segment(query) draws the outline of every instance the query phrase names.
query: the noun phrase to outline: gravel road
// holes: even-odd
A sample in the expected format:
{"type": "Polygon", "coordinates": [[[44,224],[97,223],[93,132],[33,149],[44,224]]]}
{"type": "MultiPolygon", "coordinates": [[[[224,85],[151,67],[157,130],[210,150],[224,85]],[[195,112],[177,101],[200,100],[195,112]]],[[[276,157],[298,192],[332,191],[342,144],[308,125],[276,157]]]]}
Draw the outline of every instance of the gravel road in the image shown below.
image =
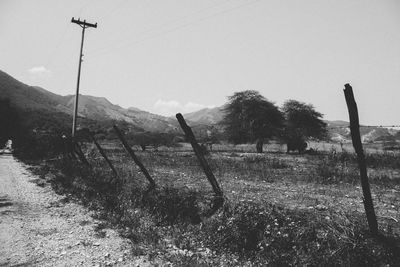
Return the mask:
{"type": "Polygon", "coordinates": [[[42,187],[38,186],[33,182],[39,178],[28,171],[25,165],[9,155],[0,155],[0,266],[151,266],[150,262],[146,261],[147,256],[135,257],[131,254],[131,244],[129,240],[121,238],[115,230],[109,229],[103,229],[100,235],[97,230],[101,222],[92,218],[89,210],[63,196],[55,194],[49,185],[42,187]]]}

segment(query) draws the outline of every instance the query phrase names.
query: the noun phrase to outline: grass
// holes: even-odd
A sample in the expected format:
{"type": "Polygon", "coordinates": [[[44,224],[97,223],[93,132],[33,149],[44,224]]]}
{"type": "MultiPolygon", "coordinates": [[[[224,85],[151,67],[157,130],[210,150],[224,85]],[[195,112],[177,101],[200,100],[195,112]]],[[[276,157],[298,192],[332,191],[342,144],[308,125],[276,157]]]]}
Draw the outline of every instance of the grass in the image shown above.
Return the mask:
{"type": "Polygon", "coordinates": [[[236,151],[231,147],[216,147],[217,151],[206,156],[224,192],[226,199],[224,207],[210,217],[213,199],[212,190],[193,153],[185,147],[155,151],[136,152],[157,183],[156,191],[148,191],[147,181],[133,162],[120,147],[109,143],[105,148],[119,175],[119,179],[114,179],[112,172],[94,149],[89,144],[85,149],[92,166],[90,170],[72,161],[54,162],[52,168],[40,169],[43,173],[54,172],[53,186],[59,191],[73,194],[98,211],[98,216],[111,224],[120,226],[121,235],[130,238],[136,245],[132,248],[138,255],[145,253],[151,258],[160,258],[179,266],[208,266],[319,265],[385,265],[394,266],[400,261],[399,240],[400,233],[399,174],[398,156],[388,153],[368,154],[367,158],[373,197],[381,232],[384,237],[374,238],[369,235],[364,214],[356,160],[353,154],[343,151],[320,151],[314,155],[282,154],[278,145],[275,151],[271,145],[268,153],[256,155],[250,147],[242,146],[236,151]]]}

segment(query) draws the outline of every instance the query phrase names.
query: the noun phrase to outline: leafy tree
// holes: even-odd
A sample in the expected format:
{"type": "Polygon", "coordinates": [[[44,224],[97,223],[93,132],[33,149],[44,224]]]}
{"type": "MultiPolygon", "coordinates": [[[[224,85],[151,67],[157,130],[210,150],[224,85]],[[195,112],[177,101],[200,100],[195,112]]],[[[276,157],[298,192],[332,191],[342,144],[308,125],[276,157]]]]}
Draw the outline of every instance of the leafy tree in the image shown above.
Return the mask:
{"type": "Polygon", "coordinates": [[[322,119],[323,115],[315,110],[315,108],[310,104],[308,104],[294,100],[289,100],[284,103],[282,110],[285,116],[286,122],[284,134],[284,138],[287,144],[292,144],[295,148],[297,143],[299,147],[299,152],[301,152],[300,148],[305,141],[311,138],[319,139],[323,139],[327,137],[327,132],[326,123],[322,119]]]}
{"type": "Polygon", "coordinates": [[[284,118],[282,114],[277,107],[262,96],[259,92],[252,90],[245,90],[247,91],[237,92],[228,97],[228,102],[224,108],[225,114],[222,123],[225,127],[225,133],[230,141],[236,144],[256,141],[257,152],[261,154],[264,140],[278,135],[282,126],[283,126],[284,118]]]}

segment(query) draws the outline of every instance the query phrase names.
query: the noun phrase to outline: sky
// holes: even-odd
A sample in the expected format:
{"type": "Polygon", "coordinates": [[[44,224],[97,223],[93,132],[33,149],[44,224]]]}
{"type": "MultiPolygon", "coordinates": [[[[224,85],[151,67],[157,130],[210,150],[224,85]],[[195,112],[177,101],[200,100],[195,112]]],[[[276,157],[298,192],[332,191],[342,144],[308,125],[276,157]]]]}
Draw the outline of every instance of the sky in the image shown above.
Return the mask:
{"type": "Polygon", "coordinates": [[[71,22],[72,16],[91,23],[98,23],[98,28],[86,28],[80,90],[81,94],[107,97],[110,101],[123,107],[134,107],[162,115],[172,115],[179,111],[185,113],[203,108],[223,105],[234,92],[245,90],[256,90],[269,100],[280,106],[285,100],[294,99],[311,104],[329,120],[349,120],[343,92],[344,84],[352,84],[358,106],[361,123],[371,125],[400,125],[400,19],[400,0],[333,0],[276,0],[154,0],[150,1],[126,0],[56,0],[0,0],[0,69],[25,83],[42,87],[52,92],[63,95],[75,94],[81,36],[81,27],[71,22]]]}

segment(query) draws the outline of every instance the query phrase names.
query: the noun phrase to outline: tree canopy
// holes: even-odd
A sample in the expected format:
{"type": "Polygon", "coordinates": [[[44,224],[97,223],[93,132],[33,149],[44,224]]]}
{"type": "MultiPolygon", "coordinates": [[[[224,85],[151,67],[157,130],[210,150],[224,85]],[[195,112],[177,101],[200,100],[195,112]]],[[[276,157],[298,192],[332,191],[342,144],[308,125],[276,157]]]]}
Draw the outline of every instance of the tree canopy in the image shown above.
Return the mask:
{"type": "Polygon", "coordinates": [[[325,138],[327,134],[326,123],[322,119],[323,115],[315,110],[315,108],[310,104],[308,104],[294,100],[288,100],[283,104],[282,110],[285,116],[286,123],[285,128],[285,138],[288,140],[298,139],[305,140],[311,138],[321,139],[325,138]]]}
{"type": "Polygon", "coordinates": [[[262,153],[262,147],[264,140],[278,135],[283,125],[284,117],[277,107],[262,96],[259,92],[252,90],[247,90],[245,91],[237,92],[228,97],[228,102],[224,108],[225,114],[222,123],[225,127],[225,133],[230,141],[236,144],[257,141],[257,151],[262,153]]]}

